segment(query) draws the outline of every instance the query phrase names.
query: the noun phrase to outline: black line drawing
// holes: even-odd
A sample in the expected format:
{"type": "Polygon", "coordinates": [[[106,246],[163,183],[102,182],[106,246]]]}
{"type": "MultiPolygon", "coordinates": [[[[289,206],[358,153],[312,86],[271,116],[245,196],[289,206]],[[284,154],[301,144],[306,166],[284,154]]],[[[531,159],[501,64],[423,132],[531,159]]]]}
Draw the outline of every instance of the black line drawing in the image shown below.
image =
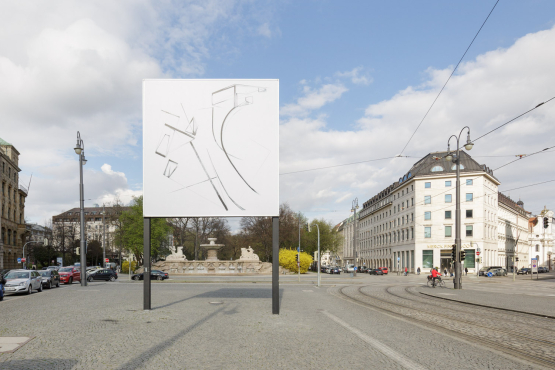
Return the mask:
{"type": "Polygon", "coordinates": [[[212,105],[208,107],[189,107],[186,101],[180,102],[181,112],[165,108],[160,110],[163,116],[156,148],[153,153],[166,159],[165,165],[161,174],[181,187],[168,192],[173,193],[183,190],[192,191],[192,186],[198,191],[192,192],[203,198],[214,196],[226,212],[230,211],[229,206],[233,205],[242,211],[247,210],[241,204],[245,191],[260,195],[252,184],[253,178],[264,164],[272,151],[258,142],[248,137],[248,131],[233,132],[242,124],[245,116],[242,111],[255,104],[255,95],[266,92],[268,87],[233,84],[212,92],[207,98],[212,105]],[[245,173],[239,164],[254,160],[262,160],[253,171],[245,173]],[[235,148],[229,152],[226,145],[230,135],[236,140],[242,140],[239,147],[234,141],[235,148]],[[209,117],[199,114],[200,110],[210,109],[209,117]],[[251,142],[264,149],[262,156],[259,149],[254,150],[251,142]],[[196,114],[188,115],[186,111],[197,108],[196,114]],[[177,173],[181,176],[192,174],[184,180],[176,177],[177,173]],[[232,153],[238,149],[242,154],[232,153]],[[213,191],[211,196],[209,190],[213,191]]]}

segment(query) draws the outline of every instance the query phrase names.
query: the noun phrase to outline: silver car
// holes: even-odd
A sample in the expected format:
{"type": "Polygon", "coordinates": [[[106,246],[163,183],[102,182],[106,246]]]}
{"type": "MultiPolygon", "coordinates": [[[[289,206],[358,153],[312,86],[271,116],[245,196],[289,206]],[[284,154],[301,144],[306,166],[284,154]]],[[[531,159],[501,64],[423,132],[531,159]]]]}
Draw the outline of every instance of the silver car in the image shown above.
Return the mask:
{"type": "Polygon", "coordinates": [[[42,284],[42,280],[40,275],[37,271],[31,270],[24,270],[20,269],[18,270],[11,270],[5,277],[6,281],[5,288],[5,293],[12,293],[25,292],[30,295],[34,289],[41,293],[43,288],[42,284]]]}

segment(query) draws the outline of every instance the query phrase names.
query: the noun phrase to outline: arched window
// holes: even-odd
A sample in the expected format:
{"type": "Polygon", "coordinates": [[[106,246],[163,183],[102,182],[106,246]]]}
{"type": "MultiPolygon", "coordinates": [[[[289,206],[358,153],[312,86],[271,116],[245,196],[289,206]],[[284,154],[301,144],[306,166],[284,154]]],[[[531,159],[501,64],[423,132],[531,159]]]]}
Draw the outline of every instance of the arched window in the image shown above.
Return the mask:
{"type": "MultiPolygon", "coordinates": [[[[456,170],[456,164],[454,164],[451,168],[451,170],[456,170]]],[[[461,171],[462,170],[465,168],[464,165],[461,164],[460,167],[461,171]]]]}
{"type": "Polygon", "coordinates": [[[441,166],[434,166],[431,170],[431,172],[440,172],[444,170],[445,169],[441,166]]]}

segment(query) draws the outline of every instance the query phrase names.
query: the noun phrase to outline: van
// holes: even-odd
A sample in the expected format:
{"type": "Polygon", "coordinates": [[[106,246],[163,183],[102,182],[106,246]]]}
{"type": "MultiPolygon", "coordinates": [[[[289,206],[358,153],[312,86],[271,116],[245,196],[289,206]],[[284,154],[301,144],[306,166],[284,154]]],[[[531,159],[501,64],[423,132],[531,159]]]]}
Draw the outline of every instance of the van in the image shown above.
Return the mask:
{"type": "Polygon", "coordinates": [[[354,272],[354,264],[348,264],[346,268],[346,272],[349,273],[354,272]]]}

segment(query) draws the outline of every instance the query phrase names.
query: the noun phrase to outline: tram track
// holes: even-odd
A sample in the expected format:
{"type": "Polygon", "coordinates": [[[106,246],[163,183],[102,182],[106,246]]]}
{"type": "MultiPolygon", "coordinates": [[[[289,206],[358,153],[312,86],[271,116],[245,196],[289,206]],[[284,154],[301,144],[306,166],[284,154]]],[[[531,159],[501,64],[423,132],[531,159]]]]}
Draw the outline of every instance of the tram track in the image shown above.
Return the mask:
{"type": "Polygon", "coordinates": [[[364,288],[373,288],[369,286],[363,286],[357,287],[346,286],[327,289],[332,294],[343,299],[354,302],[365,307],[386,313],[390,315],[420,324],[426,327],[435,329],[450,335],[454,334],[473,343],[480,343],[490,348],[518,358],[551,368],[555,368],[555,342],[523,334],[519,331],[509,330],[505,328],[499,329],[486,324],[459,318],[429,310],[414,307],[396,302],[392,302],[387,299],[388,295],[403,299],[410,299],[392,294],[385,289],[385,297],[380,297],[364,292],[364,288]]]}

